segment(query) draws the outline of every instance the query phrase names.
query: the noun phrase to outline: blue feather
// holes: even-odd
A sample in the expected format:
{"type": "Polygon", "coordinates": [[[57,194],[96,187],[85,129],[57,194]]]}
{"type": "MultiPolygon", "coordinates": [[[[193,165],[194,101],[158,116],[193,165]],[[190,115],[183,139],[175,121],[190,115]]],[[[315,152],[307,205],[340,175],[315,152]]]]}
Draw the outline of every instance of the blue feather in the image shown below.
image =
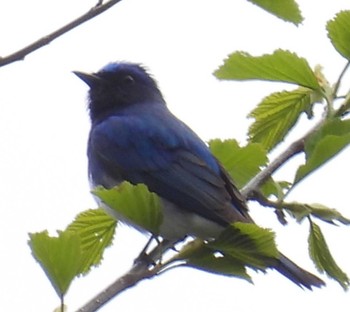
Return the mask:
{"type": "MultiPolygon", "coordinates": [[[[168,109],[156,82],[141,65],[127,63],[110,63],[94,75],[76,72],[77,76],[89,85],[89,108],[92,125],[88,145],[89,174],[92,185],[101,185],[107,188],[112,188],[125,180],[135,184],[142,183],[160,196],[164,204],[163,217],[160,234],[166,239],[180,239],[188,235],[197,236],[205,239],[214,238],[227,226],[233,222],[253,222],[249,215],[244,199],[233,183],[228,174],[211,153],[207,145],[186,125],[174,116],[168,109]]],[[[278,259],[270,259],[271,266],[301,287],[323,286],[323,281],[300,268],[281,253],[278,259]]]]}

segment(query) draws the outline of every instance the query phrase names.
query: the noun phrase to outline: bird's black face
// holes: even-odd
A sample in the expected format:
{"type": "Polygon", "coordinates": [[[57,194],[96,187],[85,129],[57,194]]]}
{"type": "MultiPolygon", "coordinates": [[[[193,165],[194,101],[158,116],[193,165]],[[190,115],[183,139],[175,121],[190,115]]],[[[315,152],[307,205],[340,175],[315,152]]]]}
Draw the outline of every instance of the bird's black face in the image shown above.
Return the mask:
{"type": "Polygon", "coordinates": [[[148,101],[150,102],[157,101],[164,103],[164,101],[156,83],[150,76],[144,68],[139,65],[126,63],[110,63],[95,74],[88,74],[80,72],[73,72],[90,87],[89,98],[89,107],[91,119],[94,120],[103,118],[112,112],[115,112],[124,107],[148,101]]]}

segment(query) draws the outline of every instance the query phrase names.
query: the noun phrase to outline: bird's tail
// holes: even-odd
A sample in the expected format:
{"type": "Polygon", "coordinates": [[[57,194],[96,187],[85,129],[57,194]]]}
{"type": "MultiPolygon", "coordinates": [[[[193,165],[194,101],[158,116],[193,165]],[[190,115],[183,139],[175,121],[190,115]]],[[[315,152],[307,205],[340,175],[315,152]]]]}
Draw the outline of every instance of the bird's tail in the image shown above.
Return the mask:
{"type": "Polygon", "coordinates": [[[304,287],[311,290],[313,286],[314,287],[320,287],[325,285],[324,281],[312,274],[301,268],[285,256],[281,254],[274,268],[283,275],[299,286],[304,287]]]}

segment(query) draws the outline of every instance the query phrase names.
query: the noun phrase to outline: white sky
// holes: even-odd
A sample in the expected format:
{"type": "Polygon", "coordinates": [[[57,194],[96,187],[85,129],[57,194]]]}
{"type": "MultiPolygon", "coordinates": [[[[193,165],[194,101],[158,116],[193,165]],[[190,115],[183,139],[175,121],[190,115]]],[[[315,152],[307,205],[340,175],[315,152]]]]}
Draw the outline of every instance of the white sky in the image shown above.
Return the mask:
{"type": "MultiPolygon", "coordinates": [[[[72,70],[95,71],[110,61],[125,60],[145,63],[157,79],[172,111],[189,125],[204,139],[233,137],[243,142],[249,122],[245,116],[263,96],[280,89],[280,84],[249,82],[242,83],[218,82],[211,74],[228,54],[239,49],[258,55],[280,48],[289,49],[308,59],[311,65],[322,64],[329,80],[334,82],[346,62],[333,50],[324,30],[325,22],[341,9],[350,9],[350,1],[299,1],[306,22],[299,28],[279,20],[243,0],[202,1],[124,0],[108,12],[62,37],[24,60],[0,69],[0,144],[1,148],[0,177],[1,198],[0,241],[1,246],[0,285],[1,311],[51,311],[60,303],[42,270],[32,257],[27,242],[27,232],[62,229],[81,211],[96,206],[89,192],[86,170],[87,161],[85,153],[89,125],[85,103],[87,87],[72,74],[72,70]]],[[[248,312],[260,310],[274,312],[314,309],[343,311],[350,301],[349,293],[344,293],[336,283],[329,280],[327,288],[313,292],[303,291],[273,271],[265,275],[252,273],[255,286],[241,280],[213,275],[189,269],[176,269],[150,281],[144,281],[115,299],[100,311],[113,311],[233,311],[248,312]]],[[[0,55],[4,56],[44,35],[88,10],[96,2],[83,0],[69,1],[19,0],[2,2],[0,14],[0,55]]],[[[146,241],[145,237],[131,229],[122,226],[118,231],[116,242],[106,253],[104,262],[87,277],[74,281],[66,298],[69,311],[73,311],[127,270],[146,241]]],[[[348,199],[349,149],[300,185],[289,198],[307,202],[319,202],[338,209],[349,218],[348,199]]],[[[282,227],[275,221],[273,213],[252,205],[253,217],[260,223],[277,231],[280,249],[300,265],[315,272],[312,263],[308,260],[306,240],[307,224],[282,227]]],[[[341,267],[350,275],[349,228],[321,225],[336,259],[341,267]]],[[[283,170],[278,174],[282,178],[289,178],[296,162],[291,161],[290,170],[283,170]]]]}

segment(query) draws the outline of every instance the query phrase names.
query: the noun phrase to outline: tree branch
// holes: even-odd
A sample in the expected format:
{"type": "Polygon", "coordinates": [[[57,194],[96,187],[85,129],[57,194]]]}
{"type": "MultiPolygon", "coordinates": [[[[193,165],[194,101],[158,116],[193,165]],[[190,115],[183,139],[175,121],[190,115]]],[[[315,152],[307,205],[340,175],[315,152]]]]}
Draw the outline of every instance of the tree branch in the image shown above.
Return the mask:
{"type": "Polygon", "coordinates": [[[89,20],[104,12],[122,0],[110,0],[103,4],[101,0],[92,8],[86,13],[62,27],[51,33],[34,42],[27,46],[5,57],[0,57],[0,67],[7,65],[14,62],[22,60],[29,54],[37,50],[50,43],[57,38],[89,20]]]}
{"type": "Polygon", "coordinates": [[[275,159],[264,169],[261,171],[251,180],[242,188],[241,192],[243,196],[248,199],[255,194],[253,193],[259,191],[259,187],[275,172],[287,161],[294,156],[304,151],[304,145],[305,141],[321,127],[324,123],[325,119],[320,120],[312,129],[299,139],[295,141],[291,144],[275,159]]]}
{"type": "Polygon", "coordinates": [[[126,273],[92,299],[76,312],[93,312],[98,310],[110,300],[120,293],[135,285],[139,282],[147,278],[151,278],[158,273],[154,270],[149,270],[147,265],[139,263],[139,264],[134,266],[126,273]]]}
{"type": "Polygon", "coordinates": [[[110,300],[122,292],[135,285],[142,280],[151,278],[162,272],[162,269],[166,266],[159,262],[159,260],[166,251],[174,245],[174,241],[163,240],[147,255],[146,262],[144,257],[139,257],[136,261],[131,269],[119,278],[105,289],[98,294],[77,311],[78,312],[93,312],[98,310],[110,300]],[[158,260],[158,264],[154,265],[158,260]]]}
{"type": "Polygon", "coordinates": [[[304,150],[304,145],[305,137],[303,137],[298,140],[294,142],[274,160],[264,169],[258,173],[255,177],[246,184],[241,191],[242,195],[246,198],[250,198],[251,194],[258,190],[259,187],[276,171],[288,160],[297,154],[304,150]]]}

